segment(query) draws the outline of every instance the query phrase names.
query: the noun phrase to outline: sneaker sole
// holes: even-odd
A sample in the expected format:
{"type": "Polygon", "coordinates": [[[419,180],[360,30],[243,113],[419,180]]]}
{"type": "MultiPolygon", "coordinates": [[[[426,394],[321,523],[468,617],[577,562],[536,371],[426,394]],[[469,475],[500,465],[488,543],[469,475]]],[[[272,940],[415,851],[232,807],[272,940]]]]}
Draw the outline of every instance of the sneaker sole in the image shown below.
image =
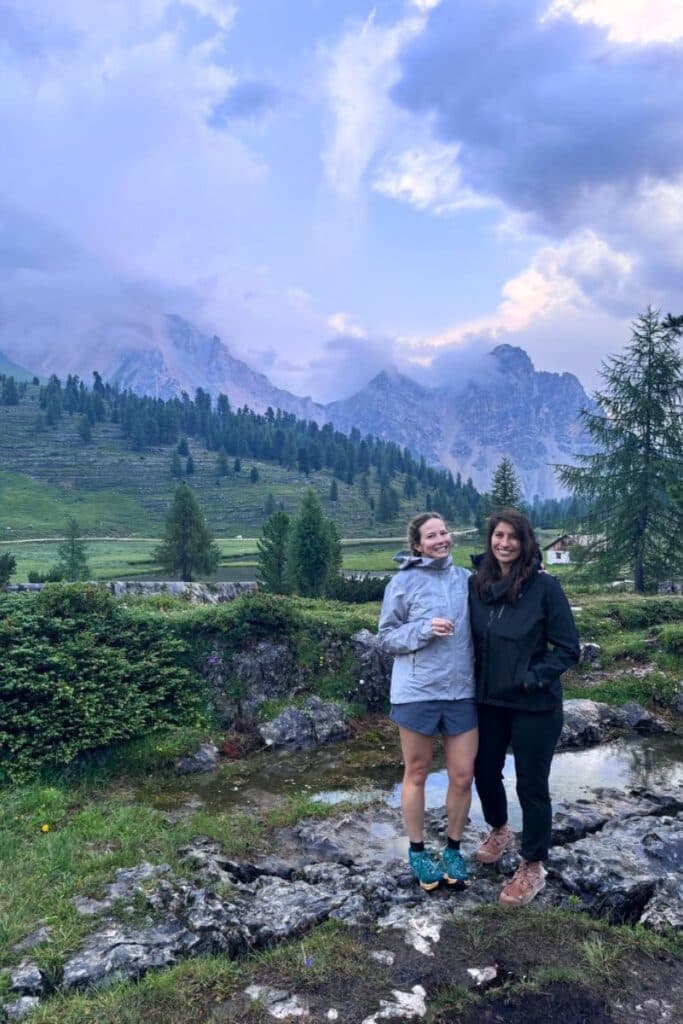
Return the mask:
{"type": "Polygon", "coordinates": [[[462,879],[455,878],[455,879],[447,875],[444,875],[443,881],[452,889],[464,890],[467,886],[467,881],[462,879]]]}
{"type": "Polygon", "coordinates": [[[419,885],[423,890],[428,892],[432,891],[438,887],[440,883],[440,879],[434,882],[423,882],[419,881],[419,885]]]}

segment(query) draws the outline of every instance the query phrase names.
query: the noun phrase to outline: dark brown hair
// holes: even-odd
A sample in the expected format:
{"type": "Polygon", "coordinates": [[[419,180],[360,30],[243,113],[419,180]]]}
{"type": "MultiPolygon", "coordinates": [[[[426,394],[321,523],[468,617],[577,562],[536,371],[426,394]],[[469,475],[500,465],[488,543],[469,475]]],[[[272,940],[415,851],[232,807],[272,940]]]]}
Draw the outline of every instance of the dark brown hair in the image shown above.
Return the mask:
{"type": "Polygon", "coordinates": [[[538,544],[532,526],[526,517],[514,509],[502,508],[488,519],[486,547],[483,557],[477,569],[474,581],[475,588],[480,597],[486,597],[491,585],[502,578],[500,567],[491,549],[491,538],[498,525],[504,523],[511,525],[520,544],[520,555],[510,568],[511,584],[504,599],[514,604],[524,583],[539,565],[540,557],[538,544]]]}
{"type": "Polygon", "coordinates": [[[416,549],[420,542],[420,532],[423,525],[430,519],[435,518],[441,520],[446,525],[444,518],[440,513],[432,511],[427,511],[416,515],[410,520],[407,530],[407,544],[412,554],[417,555],[421,553],[416,549]]]}

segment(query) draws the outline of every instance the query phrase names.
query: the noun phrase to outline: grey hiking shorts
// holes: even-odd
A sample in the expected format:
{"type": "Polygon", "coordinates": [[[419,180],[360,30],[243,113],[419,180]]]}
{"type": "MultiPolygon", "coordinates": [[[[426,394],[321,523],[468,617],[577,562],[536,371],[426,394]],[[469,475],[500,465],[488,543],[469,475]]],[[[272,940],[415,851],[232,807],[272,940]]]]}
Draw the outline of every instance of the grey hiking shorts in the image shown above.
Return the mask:
{"type": "Polygon", "coordinates": [[[408,730],[428,736],[440,734],[454,736],[467,732],[477,727],[477,714],[475,699],[461,699],[459,700],[440,700],[411,702],[391,705],[390,718],[398,725],[408,730]]]}

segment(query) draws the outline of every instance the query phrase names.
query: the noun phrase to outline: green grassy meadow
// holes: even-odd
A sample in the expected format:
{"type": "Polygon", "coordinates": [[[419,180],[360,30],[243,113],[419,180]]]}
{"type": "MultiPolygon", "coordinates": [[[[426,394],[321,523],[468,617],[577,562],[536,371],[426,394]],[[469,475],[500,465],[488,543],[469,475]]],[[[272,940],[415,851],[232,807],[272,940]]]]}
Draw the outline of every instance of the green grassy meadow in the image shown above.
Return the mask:
{"type": "MultiPolygon", "coordinates": [[[[88,558],[92,578],[97,580],[160,579],[165,576],[152,558],[157,539],[85,538],[88,558]]],[[[348,572],[393,572],[396,567],[392,557],[405,545],[399,537],[388,541],[352,539],[342,541],[343,569],[348,572]]],[[[11,581],[19,583],[27,582],[29,572],[46,573],[57,561],[58,538],[41,540],[0,540],[0,554],[10,550],[17,560],[17,570],[11,581]]],[[[256,579],[257,555],[256,537],[238,539],[219,537],[218,542],[221,553],[221,563],[215,579],[256,579]]],[[[469,568],[471,555],[477,549],[471,545],[454,545],[453,556],[456,564],[469,568]]]]}

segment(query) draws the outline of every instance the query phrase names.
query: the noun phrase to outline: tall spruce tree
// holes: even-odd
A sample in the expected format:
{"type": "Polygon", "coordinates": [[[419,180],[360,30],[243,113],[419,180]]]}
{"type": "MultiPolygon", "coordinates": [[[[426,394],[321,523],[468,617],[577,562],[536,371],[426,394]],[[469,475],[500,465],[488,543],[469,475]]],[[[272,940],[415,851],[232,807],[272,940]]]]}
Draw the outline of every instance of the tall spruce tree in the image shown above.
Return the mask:
{"type": "Polygon", "coordinates": [[[508,457],[504,456],[496,469],[493,477],[490,495],[491,511],[501,508],[519,508],[521,501],[521,486],[513,464],[508,457]]]}
{"type": "Polygon", "coordinates": [[[283,510],[275,510],[264,525],[261,538],[257,539],[258,563],[258,571],[259,579],[268,591],[282,594],[291,592],[291,583],[287,571],[288,544],[291,522],[289,515],[283,510]]]}
{"type": "Polygon", "coordinates": [[[216,570],[219,561],[220,552],[206,524],[192,489],[184,482],[177,487],[172,505],[166,520],[164,535],[160,544],[153,550],[153,556],[163,569],[179,576],[181,580],[190,582],[199,573],[210,575],[216,570]]]}
{"type": "Polygon", "coordinates": [[[87,558],[86,544],[81,538],[80,526],[74,517],[68,517],[66,523],[65,538],[57,548],[58,562],[55,568],[58,575],[65,580],[71,582],[89,579],[90,571],[87,558]]]}
{"type": "Polygon", "coordinates": [[[683,330],[683,316],[660,318],[660,313],[650,307],[634,321],[631,339],[623,355],[610,357],[601,368],[605,387],[593,396],[599,407],[599,412],[583,411],[581,415],[585,427],[600,449],[596,454],[578,456],[578,466],[558,466],[560,481],[578,496],[587,499],[592,508],[589,525],[596,537],[591,549],[603,574],[622,573],[626,568],[633,573],[634,589],[640,593],[654,588],[658,580],[669,579],[683,571],[683,549],[680,542],[683,525],[683,489],[680,482],[683,463],[683,363],[678,342],[683,330]]]}
{"type": "Polygon", "coordinates": [[[341,563],[341,547],[338,534],[331,521],[325,519],[316,493],[309,488],[303,498],[300,514],[292,525],[287,554],[287,573],[295,590],[303,596],[314,597],[322,595],[330,579],[336,574],[341,563]]]}

